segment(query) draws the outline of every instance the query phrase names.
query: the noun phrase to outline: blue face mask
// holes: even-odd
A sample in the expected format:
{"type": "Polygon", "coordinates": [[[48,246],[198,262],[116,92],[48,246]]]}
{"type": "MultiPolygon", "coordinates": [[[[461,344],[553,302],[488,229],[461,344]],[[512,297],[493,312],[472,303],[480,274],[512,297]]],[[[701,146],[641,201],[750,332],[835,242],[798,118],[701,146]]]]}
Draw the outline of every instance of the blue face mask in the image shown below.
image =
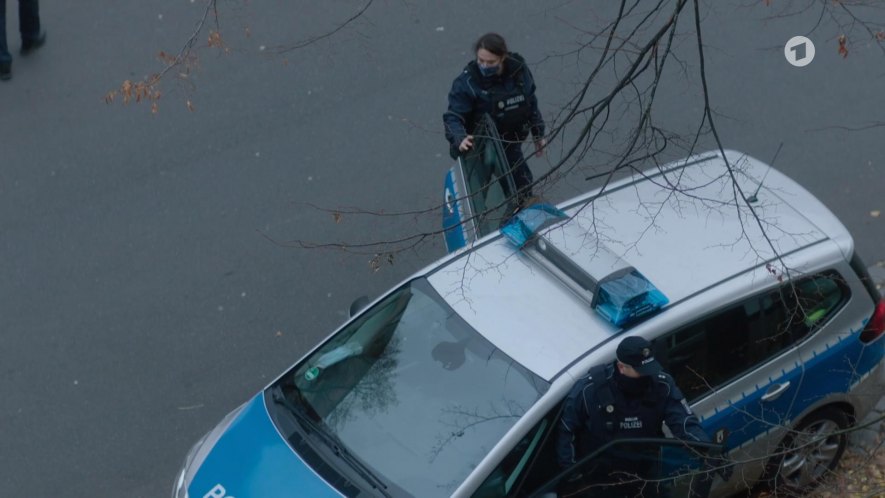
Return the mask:
{"type": "Polygon", "coordinates": [[[479,67],[481,74],[485,77],[489,77],[497,74],[500,65],[484,66],[480,65],[479,67]]]}

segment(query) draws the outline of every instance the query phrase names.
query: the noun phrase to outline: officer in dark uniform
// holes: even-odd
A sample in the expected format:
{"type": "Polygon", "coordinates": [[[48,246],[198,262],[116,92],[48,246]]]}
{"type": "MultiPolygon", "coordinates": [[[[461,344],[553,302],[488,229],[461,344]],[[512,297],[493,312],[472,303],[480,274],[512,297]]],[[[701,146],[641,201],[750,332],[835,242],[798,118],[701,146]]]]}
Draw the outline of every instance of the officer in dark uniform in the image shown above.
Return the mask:
{"type": "Polygon", "coordinates": [[[444,114],[445,134],[450,144],[450,152],[453,158],[473,148],[473,129],[483,114],[490,114],[504,143],[504,151],[512,170],[517,189],[522,197],[531,197],[532,174],[526,163],[521,148],[522,142],[531,134],[533,138],[537,155],[541,155],[546,144],[544,137],[545,125],[538,108],[533,77],[523,58],[519,54],[508,51],[505,40],[499,34],[489,33],[480,38],[475,45],[476,59],[470,62],[453,82],[448,98],[448,111],[444,114]]]}
{"type": "Polygon", "coordinates": [[[624,338],[617,348],[617,359],[611,364],[594,367],[587,377],[577,382],[566,398],[558,430],[557,457],[561,469],[569,468],[583,455],[615,439],[626,438],[663,437],[662,423],[666,423],[673,435],[679,439],[706,442],[710,440],[670,375],[665,373],[652,354],[651,344],[640,336],[624,338]]]}

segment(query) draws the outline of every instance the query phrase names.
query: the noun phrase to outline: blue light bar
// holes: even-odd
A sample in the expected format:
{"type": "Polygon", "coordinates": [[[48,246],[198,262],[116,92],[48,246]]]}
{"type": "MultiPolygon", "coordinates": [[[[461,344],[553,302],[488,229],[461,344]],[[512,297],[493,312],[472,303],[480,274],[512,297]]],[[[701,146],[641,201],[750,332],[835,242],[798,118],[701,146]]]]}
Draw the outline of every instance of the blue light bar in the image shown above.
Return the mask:
{"type": "Polygon", "coordinates": [[[631,267],[625,271],[610,275],[599,282],[593,301],[593,306],[596,311],[614,325],[620,327],[643,316],[653,312],[663,307],[669,302],[668,298],[640,273],[631,267]]]}
{"type": "Polygon", "coordinates": [[[575,220],[560,225],[541,235],[540,230],[568,219],[568,215],[554,206],[547,204],[538,204],[526,208],[517,213],[500,230],[503,235],[526,255],[548,271],[581,297],[602,317],[617,327],[621,327],[658,310],[670,302],[668,298],[637,270],[595,239],[575,220]]]}
{"type": "Polygon", "coordinates": [[[536,204],[520,210],[506,225],[499,228],[503,235],[517,248],[521,248],[536,235],[538,231],[557,222],[567,219],[566,213],[552,205],[548,204],[536,204]]]}

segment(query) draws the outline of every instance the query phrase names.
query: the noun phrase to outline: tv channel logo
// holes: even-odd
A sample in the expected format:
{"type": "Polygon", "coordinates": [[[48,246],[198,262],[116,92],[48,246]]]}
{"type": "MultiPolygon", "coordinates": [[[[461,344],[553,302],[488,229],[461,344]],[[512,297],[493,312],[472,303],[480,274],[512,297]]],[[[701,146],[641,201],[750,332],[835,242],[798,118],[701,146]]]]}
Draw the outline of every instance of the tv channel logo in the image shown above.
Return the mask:
{"type": "Polygon", "coordinates": [[[796,67],[803,67],[811,63],[815,55],[815,48],[813,42],[805,36],[794,36],[788,41],[784,47],[784,53],[785,57],[790,64],[796,67]]]}

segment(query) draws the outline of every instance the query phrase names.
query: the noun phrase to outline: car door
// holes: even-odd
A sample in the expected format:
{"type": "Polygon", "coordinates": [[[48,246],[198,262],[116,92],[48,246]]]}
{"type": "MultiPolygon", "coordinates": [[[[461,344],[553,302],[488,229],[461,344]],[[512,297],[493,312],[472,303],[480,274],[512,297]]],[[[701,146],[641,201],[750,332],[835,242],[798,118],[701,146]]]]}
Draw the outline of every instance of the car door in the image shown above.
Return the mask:
{"type": "MultiPolygon", "coordinates": [[[[655,340],[656,355],[702,419],[702,424],[714,442],[725,444],[733,461],[741,463],[736,470],[734,481],[753,482],[762,473],[764,464],[775,451],[794,418],[800,414],[805,405],[798,398],[803,381],[804,370],[796,344],[805,333],[795,318],[795,300],[788,285],[745,299],[655,340]]],[[[743,483],[729,483],[735,487],[743,483]]]]}
{"type": "Polygon", "coordinates": [[[499,135],[493,122],[488,115],[484,115],[478,124],[474,134],[474,147],[469,151],[459,156],[445,178],[443,213],[443,226],[447,251],[451,253],[498,229],[505,220],[514,212],[516,205],[515,186],[499,135]]]}
{"type": "Polygon", "coordinates": [[[538,487],[524,490],[523,496],[546,498],[592,497],[596,498],[638,496],[646,498],[681,497],[690,498],[707,498],[715,476],[728,471],[722,464],[721,445],[657,438],[615,440],[595,450],[578,461],[575,465],[556,474],[538,487]]]}

